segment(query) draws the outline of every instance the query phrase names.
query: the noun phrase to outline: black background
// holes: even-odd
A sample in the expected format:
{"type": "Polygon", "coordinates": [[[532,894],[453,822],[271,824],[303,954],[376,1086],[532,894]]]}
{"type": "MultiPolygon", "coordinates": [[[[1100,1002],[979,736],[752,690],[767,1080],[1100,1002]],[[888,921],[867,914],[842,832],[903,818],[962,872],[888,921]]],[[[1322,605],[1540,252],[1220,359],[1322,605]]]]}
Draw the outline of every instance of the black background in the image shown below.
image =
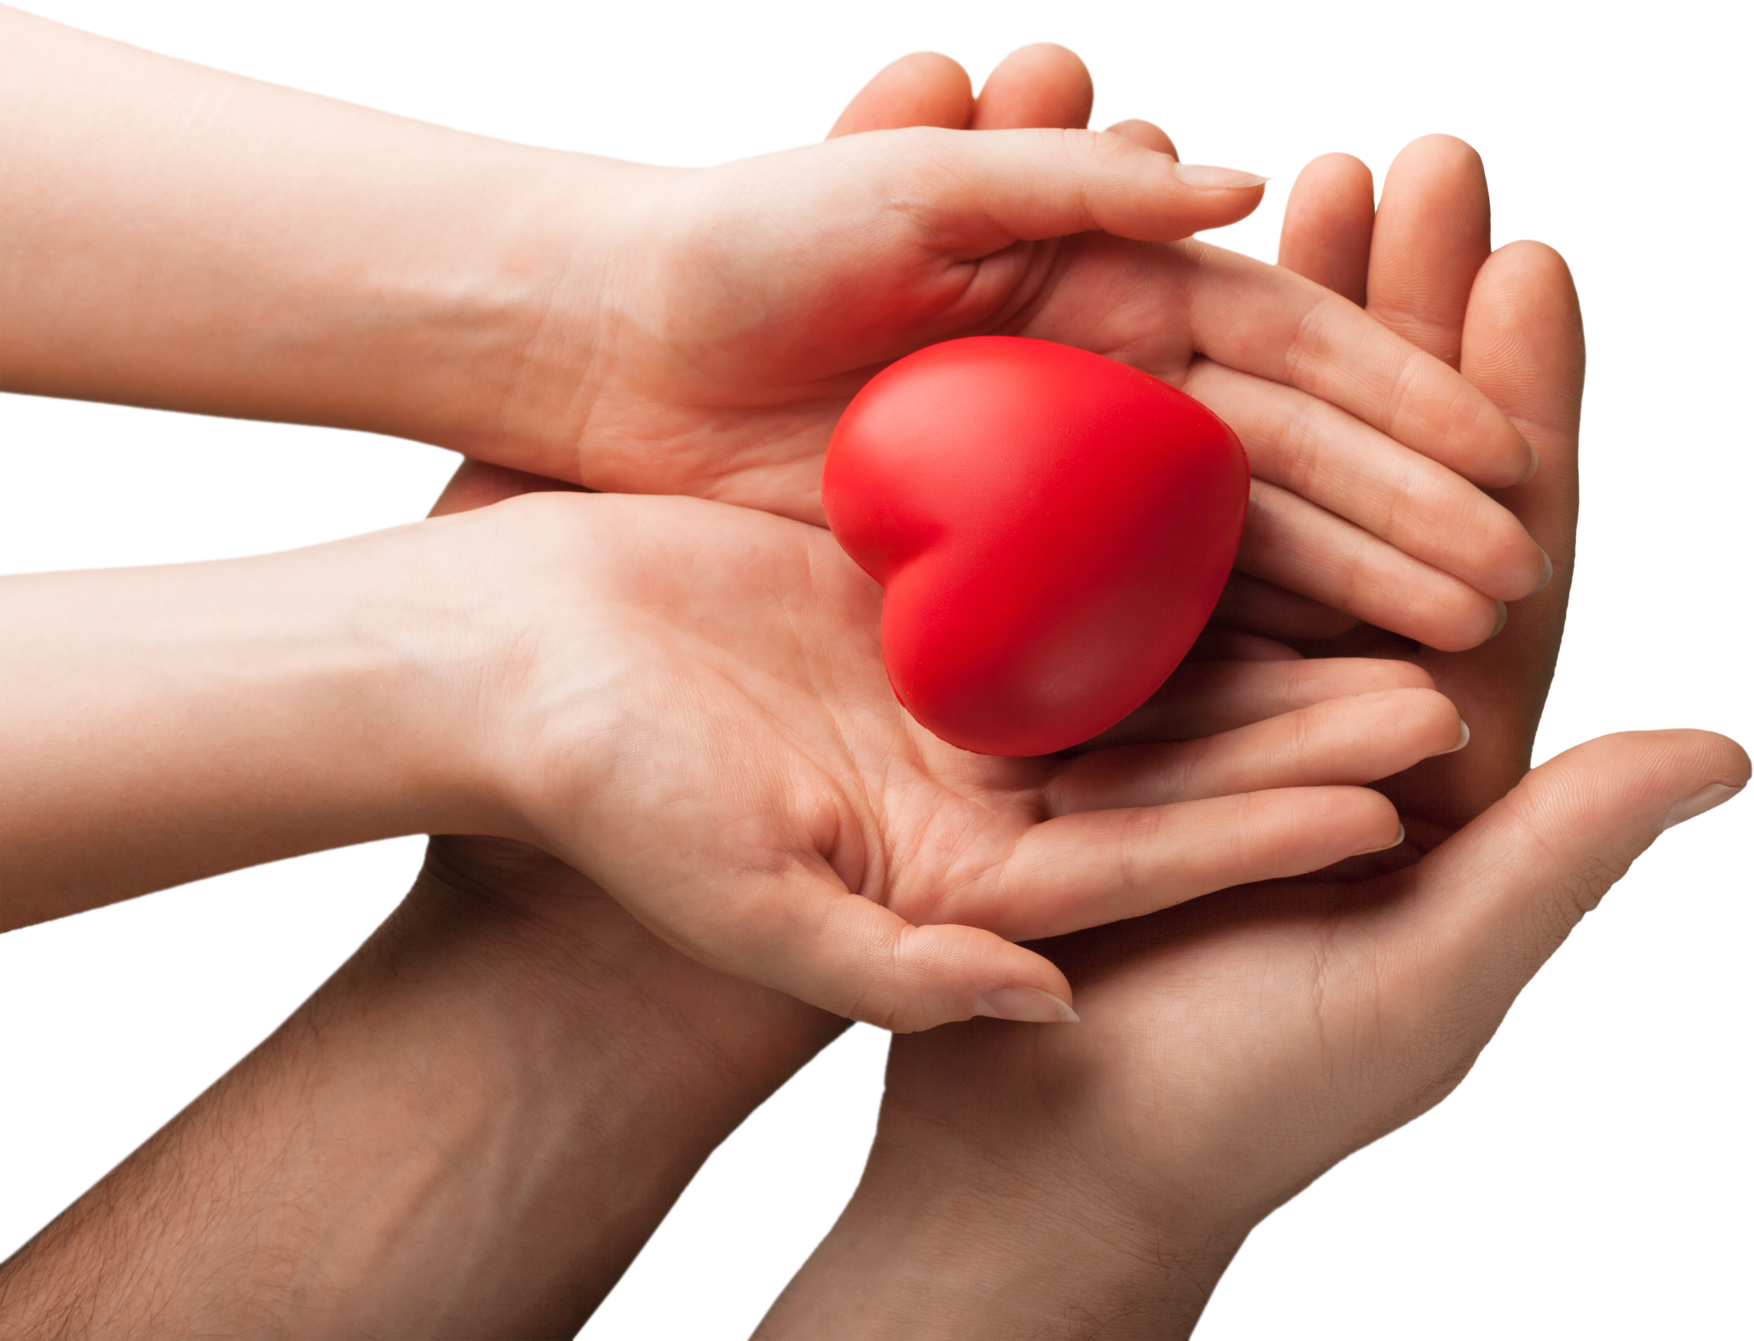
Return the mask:
{"type": "MultiPolygon", "coordinates": [[[[686,18],[654,6],[649,33],[512,3],[442,21],[427,7],[373,4],[214,8],[47,5],[47,10],[175,51],[512,135],[674,160],[703,160],[816,135],[852,86],[887,55],[921,41],[952,48],[978,72],[1012,43],[1043,31],[1076,42],[1102,77],[1102,119],[1142,111],[1170,125],[1187,154],[1279,173],[1264,214],[1225,239],[1269,255],[1283,184],[1307,154],[1341,144],[1381,165],[1407,135],[1438,125],[1476,138],[1493,167],[1498,238],[1536,232],[1564,246],[1580,273],[1593,339],[1584,567],[1541,754],[1606,727],[1692,720],[1750,735],[1740,657],[1745,431],[1732,419],[1743,357],[1716,329],[1733,297],[1710,108],[1648,77],[1674,55],[1646,33],[1623,50],[1479,21],[1395,40],[1331,26],[1273,26],[1240,9],[1207,21],[1099,18],[968,25],[868,14],[850,34],[686,18]]],[[[1742,1231],[1736,941],[1745,804],[1662,842],[1532,989],[1469,1086],[1435,1117],[1346,1167],[1258,1234],[1200,1335],[1237,1338],[1320,1322],[1355,1336],[1696,1332],[1718,1309],[1736,1309],[1728,1239],[1742,1231]]],[[[0,942],[0,1007],[7,1023],[0,1147],[7,1161],[0,1246],[17,1240],[265,1029],[395,900],[417,857],[406,842],[247,875],[0,942]]],[[[0,400],[5,469],[0,564],[33,566],[259,549],[418,514],[450,465],[444,456],[393,443],[0,400]]],[[[870,1120],[882,1039],[861,1030],[788,1090],[721,1155],[588,1336],[739,1336],[845,1194],[870,1120]]]]}

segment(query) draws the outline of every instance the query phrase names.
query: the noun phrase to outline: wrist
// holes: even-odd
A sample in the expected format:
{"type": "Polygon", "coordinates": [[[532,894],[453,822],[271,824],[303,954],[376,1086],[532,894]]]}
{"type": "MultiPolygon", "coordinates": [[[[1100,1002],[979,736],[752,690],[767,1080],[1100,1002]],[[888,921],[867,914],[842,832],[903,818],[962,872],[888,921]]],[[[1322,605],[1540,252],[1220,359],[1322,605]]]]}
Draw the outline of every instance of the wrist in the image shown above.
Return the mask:
{"type": "Polygon", "coordinates": [[[0,658],[10,709],[0,736],[0,883],[6,887],[5,926],[18,926],[258,862],[384,837],[453,827],[483,808],[465,756],[444,745],[458,719],[457,691],[428,647],[433,634],[397,591],[400,544],[392,534],[287,554],[166,568],[25,576],[0,583],[0,606],[8,633],[0,658]]]}
{"type": "Polygon", "coordinates": [[[601,252],[621,207],[618,182],[638,168],[574,154],[530,148],[426,124],[158,56],[26,15],[0,12],[9,63],[0,87],[8,126],[6,243],[0,258],[0,384],[13,391],[379,431],[462,448],[476,443],[537,456],[530,468],[567,464],[552,435],[566,432],[565,386],[531,378],[530,350],[557,341],[575,385],[587,380],[601,252]]]}
{"type": "Polygon", "coordinates": [[[926,1115],[909,1114],[886,1099],[879,1135],[858,1190],[832,1231],[782,1295],[756,1335],[766,1341],[826,1334],[850,1338],[994,1338],[1068,1334],[1150,1338],[1183,1337],[1192,1332],[1210,1294],[1248,1231],[1190,1212],[1138,1207],[1130,1189],[1112,1190],[1087,1166],[1061,1168],[1050,1158],[1034,1162],[1020,1151],[977,1149],[926,1115]]]}

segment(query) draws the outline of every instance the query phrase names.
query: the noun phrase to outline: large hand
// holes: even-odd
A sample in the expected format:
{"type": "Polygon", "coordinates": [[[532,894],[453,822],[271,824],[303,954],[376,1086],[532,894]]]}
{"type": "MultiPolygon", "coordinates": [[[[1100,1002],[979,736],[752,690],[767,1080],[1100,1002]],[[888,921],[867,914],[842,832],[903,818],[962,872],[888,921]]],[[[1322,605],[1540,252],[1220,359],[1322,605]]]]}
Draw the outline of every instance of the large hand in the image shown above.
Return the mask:
{"type": "Polygon", "coordinates": [[[1425,841],[1478,815],[1527,771],[1535,733],[1557,656],[1571,580],[1578,498],[1577,428],[1584,373],[1584,343],[1576,298],[1565,263],[1551,248],[1520,241],[1491,252],[1487,184],[1480,158],[1469,146],[1448,136],[1431,136],[1408,145],[1392,166],[1373,222],[1368,168],[1345,155],[1329,155],[1304,170],[1289,202],[1280,259],[1361,304],[1381,322],[1455,367],[1502,406],[1542,456],[1538,480],[1497,492],[1553,558],[1554,576],[1548,587],[1511,608],[1504,631],[1482,647],[1455,656],[1427,647],[1413,649],[1381,632],[1362,631],[1336,645],[1345,652],[1406,656],[1429,671],[1475,729],[1471,748],[1449,760],[1422,765],[1387,789],[1403,807],[1417,836],[1426,822],[1425,841]]]}
{"type": "Polygon", "coordinates": [[[1141,921],[1056,943],[1052,951],[1078,986],[1083,1022],[1076,1030],[1027,1032],[981,1021],[895,1041],[878,1140],[853,1203],[757,1335],[862,1337],[1186,1336],[1228,1260],[1254,1224],[1342,1157],[1436,1104],[1460,1081],[1526,981],[1666,824],[1724,798],[1749,778],[1748,758],[1731,742],[1704,732],[1611,736],[1571,751],[1530,774],[1513,793],[1412,869],[1358,885],[1295,882],[1220,895],[1141,921]]]}
{"type": "MultiPolygon", "coordinates": [[[[1191,1328],[1212,1285],[1250,1226],[1340,1158],[1433,1105],[1461,1079],[1524,983],[1660,829],[1727,798],[1749,778],[1748,757],[1731,742],[1700,732],[1607,737],[1538,768],[1470,824],[1405,869],[1354,883],[1302,880],[1231,891],[1126,925],[1090,931],[1050,947],[1079,988],[1084,1024],[1060,1036],[979,1024],[896,1041],[879,1140],[860,1190],[840,1224],[777,1306],[763,1334],[1006,1336],[1061,1328],[1068,1334],[1181,1335],[1191,1328]]],[[[1530,248],[1508,249],[1473,285],[1456,351],[1492,371],[1501,402],[1518,422],[1538,427],[1544,469],[1516,500],[1569,553],[1581,339],[1569,277],[1554,263],[1511,269],[1530,248]]],[[[1439,785],[1434,804],[1466,812],[1527,746],[1550,669],[1565,588],[1558,583],[1524,661],[1458,665],[1481,688],[1474,746],[1424,770],[1453,767],[1485,742],[1484,762],[1439,785]]],[[[1303,253],[1356,260],[1400,249],[1442,266],[1455,255],[1440,205],[1465,187],[1466,157],[1445,151],[1448,164],[1391,179],[1374,242],[1339,228],[1303,253]]]]}

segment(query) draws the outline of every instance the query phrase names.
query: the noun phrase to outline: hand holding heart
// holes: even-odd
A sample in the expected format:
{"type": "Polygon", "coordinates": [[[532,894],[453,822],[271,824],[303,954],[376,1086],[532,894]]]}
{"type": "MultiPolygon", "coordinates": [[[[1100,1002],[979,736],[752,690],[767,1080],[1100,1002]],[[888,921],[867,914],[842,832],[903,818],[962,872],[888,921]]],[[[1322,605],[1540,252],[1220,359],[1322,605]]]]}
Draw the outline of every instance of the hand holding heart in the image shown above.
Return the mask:
{"type": "MultiPolygon", "coordinates": [[[[1257,473],[1242,570],[1433,646],[1459,651],[1491,635],[1503,601],[1523,597],[1543,580],[1544,558],[1511,514],[1474,485],[1512,485],[1535,465],[1523,436],[1453,370],[1300,276],[1201,244],[1172,241],[1244,215],[1260,200],[1258,186],[1219,188],[1121,134],[1021,128],[1033,104],[1001,98],[1013,76],[1001,65],[982,96],[988,115],[943,96],[938,126],[872,129],[806,148],[704,171],[618,170],[613,185],[622,204],[557,288],[597,296],[537,338],[509,422],[541,422],[542,447],[511,433],[456,444],[482,458],[615,491],[693,494],[822,522],[818,484],[831,429],[853,395],[882,365],[929,344],[965,335],[1006,334],[1047,339],[1113,356],[1190,393],[1237,430],[1257,473]],[[972,135],[944,125],[1008,126],[972,135]]],[[[857,103],[839,130],[870,125],[857,103]]]]}
{"type": "MultiPolygon", "coordinates": [[[[907,1029],[1067,993],[1059,973],[1038,956],[1006,942],[1135,915],[1250,876],[1302,871],[1395,841],[1397,820],[1374,794],[1353,787],[1455,746],[1461,730],[1446,704],[1418,693],[1426,681],[1394,663],[1261,662],[1214,675],[1210,664],[1191,664],[1098,751],[1074,760],[976,758],[929,736],[899,710],[877,659],[878,593],[819,532],[746,513],[630,499],[569,499],[523,514],[523,527],[590,534],[601,602],[646,677],[623,677],[618,721],[592,724],[604,742],[641,741],[637,754],[618,757],[616,746],[583,783],[558,764],[534,767],[538,839],[598,881],[664,937],[704,961],[837,1011],[907,1029]],[[663,837],[681,827],[712,838],[681,852],[663,837]],[[632,563],[627,555],[670,555],[670,568],[632,563]],[[691,744],[700,738],[724,742],[708,760],[691,744]],[[1319,721],[1322,727],[1287,757],[1284,747],[1319,721]],[[1225,732],[1196,748],[1164,741],[1225,732]],[[1392,698],[1316,699],[1385,690],[1392,698]]],[[[552,714],[513,733],[536,761],[572,753],[564,723],[552,714]]],[[[470,468],[447,504],[511,491],[489,471],[470,468]]],[[[577,689],[549,684],[536,697],[546,703],[582,700],[577,689]]],[[[536,662],[561,671],[565,657],[536,662]]]]}
{"type": "MultiPolygon", "coordinates": [[[[919,727],[895,701],[879,651],[880,590],[821,528],[697,500],[551,493],[514,498],[443,522],[444,553],[504,555],[490,568],[447,573],[452,590],[478,592],[475,622],[492,645],[501,630],[518,654],[503,663],[502,712],[487,734],[522,821],[516,830],[596,881],[660,936],[703,962],[837,1012],[905,1031],[985,1012],[1054,1020],[1071,997],[1062,974],[1041,956],[1012,942],[1139,915],[1241,880],[1300,873],[1397,840],[1399,820],[1384,798],[1362,786],[1457,744],[1460,722],[1423,673],[1395,662],[1282,660],[1188,665],[1128,742],[1069,758],[998,759],[957,750],[919,727]]],[[[522,485],[471,465],[446,494],[446,511],[505,496],[522,485]]]]}

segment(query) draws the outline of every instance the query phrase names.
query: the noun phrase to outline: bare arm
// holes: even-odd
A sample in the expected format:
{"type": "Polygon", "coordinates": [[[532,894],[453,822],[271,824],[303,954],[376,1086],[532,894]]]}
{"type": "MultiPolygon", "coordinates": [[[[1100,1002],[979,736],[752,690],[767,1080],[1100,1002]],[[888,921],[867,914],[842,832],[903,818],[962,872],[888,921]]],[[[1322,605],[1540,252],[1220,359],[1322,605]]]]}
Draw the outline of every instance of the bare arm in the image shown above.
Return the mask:
{"type": "Polygon", "coordinates": [[[528,349],[576,252],[586,251],[602,178],[627,169],[605,161],[510,145],[203,68],[0,8],[0,310],[0,382],[7,390],[374,430],[455,446],[537,430],[500,417],[516,381],[522,406],[536,400],[528,349]]]}
{"type": "Polygon", "coordinates": [[[597,889],[554,860],[514,843],[440,838],[410,898],[374,937],[272,1037],[0,1269],[0,1337],[13,1338],[203,1335],[571,1336],[595,1308],[707,1155],[762,1099],[842,1028],[844,1021],[700,967],[658,942],[597,889]]]}

